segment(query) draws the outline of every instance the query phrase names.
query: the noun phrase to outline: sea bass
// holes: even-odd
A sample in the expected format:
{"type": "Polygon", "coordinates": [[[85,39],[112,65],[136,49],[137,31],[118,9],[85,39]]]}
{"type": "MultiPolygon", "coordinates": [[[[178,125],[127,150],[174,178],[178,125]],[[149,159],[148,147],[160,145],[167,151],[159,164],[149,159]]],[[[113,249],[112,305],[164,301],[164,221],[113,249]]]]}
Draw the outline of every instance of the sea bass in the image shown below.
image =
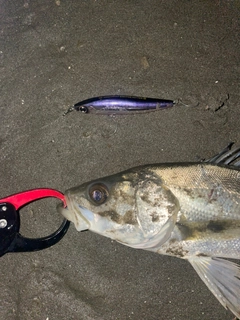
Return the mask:
{"type": "Polygon", "coordinates": [[[231,151],[231,144],[226,149],[211,159],[197,163],[176,163],[145,165],[103,178],[92,181],[66,191],[65,195],[67,208],[58,207],[59,211],[69,220],[73,222],[78,231],[89,230],[110,238],[130,247],[147,250],[188,260],[204,282],[224,307],[230,309],[236,317],[240,317],[240,267],[236,264],[222,258],[240,259],[240,148],[231,151]]]}

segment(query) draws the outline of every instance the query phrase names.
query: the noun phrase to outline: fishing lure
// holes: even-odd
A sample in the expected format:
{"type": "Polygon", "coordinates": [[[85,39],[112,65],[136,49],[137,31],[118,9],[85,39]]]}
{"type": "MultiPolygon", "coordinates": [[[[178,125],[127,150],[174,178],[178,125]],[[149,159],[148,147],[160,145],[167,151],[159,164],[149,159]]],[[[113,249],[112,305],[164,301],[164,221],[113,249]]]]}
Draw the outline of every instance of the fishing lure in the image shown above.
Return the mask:
{"type": "Polygon", "coordinates": [[[69,227],[70,222],[64,219],[60,227],[55,232],[48,236],[40,238],[27,238],[23,236],[19,233],[20,225],[20,220],[19,209],[33,201],[48,197],[53,197],[57,198],[62,201],[64,207],[66,204],[64,195],[56,190],[52,189],[35,189],[27,191],[19,193],[0,199],[0,257],[9,252],[30,252],[35,251],[42,250],[51,246],[55,244],[60,241],[67,231],[69,227]]]}
{"type": "Polygon", "coordinates": [[[64,115],[75,110],[85,113],[104,114],[108,115],[115,114],[122,114],[137,113],[153,111],[172,107],[175,103],[174,101],[154,98],[149,98],[130,96],[118,96],[115,95],[111,96],[103,96],[91,98],[77,103],[69,108],[64,114],[64,115]]]}

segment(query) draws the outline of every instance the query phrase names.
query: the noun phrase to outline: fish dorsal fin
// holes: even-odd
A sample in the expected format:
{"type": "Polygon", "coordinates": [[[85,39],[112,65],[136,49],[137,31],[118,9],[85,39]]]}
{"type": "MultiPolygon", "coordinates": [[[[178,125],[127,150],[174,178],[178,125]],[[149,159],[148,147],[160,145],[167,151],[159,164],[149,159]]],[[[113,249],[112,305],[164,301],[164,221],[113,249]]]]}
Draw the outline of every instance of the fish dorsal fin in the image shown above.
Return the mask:
{"type": "Polygon", "coordinates": [[[240,266],[234,263],[227,260],[213,257],[214,258],[203,256],[195,256],[188,259],[191,264],[200,277],[210,290],[224,307],[229,310],[238,318],[240,318],[240,266]]]}
{"type": "Polygon", "coordinates": [[[240,166],[240,147],[238,148],[232,149],[232,147],[234,143],[232,142],[230,143],[229,143],[227,147],[222,150],[221,152],[209,159],[203,161],[207,163],[208,163],[224,165],[229,165],[234,166],[239,168],[240,166]]]}

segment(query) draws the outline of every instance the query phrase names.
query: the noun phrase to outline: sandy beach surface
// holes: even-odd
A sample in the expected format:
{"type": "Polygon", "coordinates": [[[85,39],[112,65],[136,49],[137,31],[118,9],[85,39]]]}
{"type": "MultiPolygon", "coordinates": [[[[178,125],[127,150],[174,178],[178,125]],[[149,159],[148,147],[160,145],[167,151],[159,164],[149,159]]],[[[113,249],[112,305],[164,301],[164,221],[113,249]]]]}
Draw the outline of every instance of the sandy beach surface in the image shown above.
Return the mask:
{"type": "MultiPolygon", "coordinates": [[[[90,180],[115,173],[142,164],[186,161],[195,161],[212,156],[221,150],[231,141],[240,143],[239,117],[240,113],[240,22],[240,1],[224,1],[142,0],[138,1],[120,0],[85,1],[41,0],[6,1],[0,0],[0,86],[1,90],[0,145],[0,198],[24,190],[40,187],[54,188],[62,191],[90,180]],[[171,109],[138,115],[124,115],[112,117],[73,112],[63,117],[64,111],[71,105],[81,100],[100,95],[131,95],[180,100],[185,104],[180,104],[171,109]]],[[[40,252],[7,254],[0,258],[1,289],[0,294],[0,319],[9,320],[113,320],[138,319],[155,320],[232,320],[234,316],[224,309],[203,283],[188,262],[144,251],[132,249],[90,232],[78,233],[72,224],[68,233],[57,245],[40,252]]],[[[62,219],[56,211],[57,200],[49,199],[33,203],[21,210],[21,233],[30,237],[38,237],[48,235],[60,225],[62,219]]]]}

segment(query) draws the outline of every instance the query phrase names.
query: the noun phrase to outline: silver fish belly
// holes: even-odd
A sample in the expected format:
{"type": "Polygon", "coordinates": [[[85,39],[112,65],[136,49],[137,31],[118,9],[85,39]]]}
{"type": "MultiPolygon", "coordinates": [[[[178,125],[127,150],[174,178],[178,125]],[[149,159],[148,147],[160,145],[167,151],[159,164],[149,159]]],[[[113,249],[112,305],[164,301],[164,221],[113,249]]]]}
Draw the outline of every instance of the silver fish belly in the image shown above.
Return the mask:
{"type": "Polygon", "coordinates": [[[204,282],[224,307],[230,309],[236,317],[240,317],[240,271],[239,266],[222,258],[240,259],[240,148],[231,151],[229,147],[216,156],[204,162],[199,163],[148,165],[134,168],[124,172],[90,182],[69,190],[65,193],[67,208],[57,208],[67,219],[73,222],[79,231],[88,229],[134,248],[143,249],[188,260],[204,282]]]}

